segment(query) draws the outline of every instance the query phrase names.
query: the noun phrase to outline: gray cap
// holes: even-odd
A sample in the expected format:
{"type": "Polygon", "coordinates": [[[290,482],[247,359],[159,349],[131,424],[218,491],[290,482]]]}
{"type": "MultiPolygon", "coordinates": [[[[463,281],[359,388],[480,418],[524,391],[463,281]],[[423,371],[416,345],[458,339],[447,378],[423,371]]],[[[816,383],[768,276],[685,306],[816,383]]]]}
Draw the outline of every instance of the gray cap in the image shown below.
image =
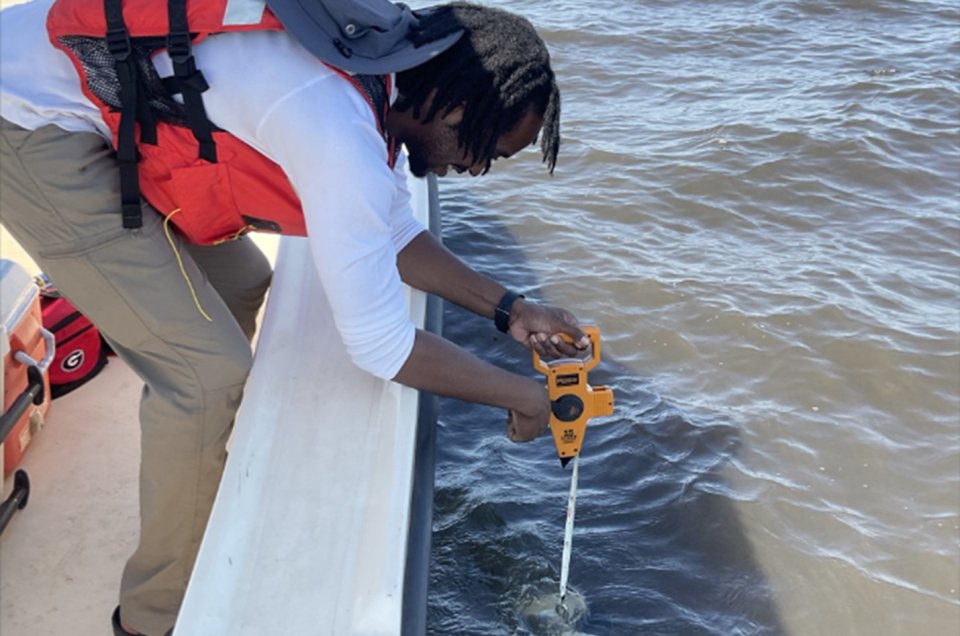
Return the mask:
{"type": "Polygon", "coordinates": [[[380,74],[405,70],[420,65],[453,45],[463,35],[460,31],[417,47],[407,38],[410,30],[418,25],[418,17],[405,5],[384,0],[267,0],[267,5],[290,33],[309,51],[322,60],[345,71],[362,74],[380,74]]]}

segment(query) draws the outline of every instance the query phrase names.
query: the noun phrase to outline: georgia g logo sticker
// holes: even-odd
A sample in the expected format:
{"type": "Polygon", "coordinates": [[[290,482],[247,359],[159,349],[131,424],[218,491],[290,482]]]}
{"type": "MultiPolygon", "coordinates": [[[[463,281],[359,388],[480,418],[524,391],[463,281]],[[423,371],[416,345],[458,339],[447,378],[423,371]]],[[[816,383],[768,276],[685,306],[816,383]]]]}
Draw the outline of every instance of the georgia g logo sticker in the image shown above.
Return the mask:
{"type": "Polygon", "coordinates": [[[69,373],[77,370],[83,364],[84,358],[84,351],[81,349],[77,349],[67,355],[63,360],[60,366],[62,371],[69,373]]]}

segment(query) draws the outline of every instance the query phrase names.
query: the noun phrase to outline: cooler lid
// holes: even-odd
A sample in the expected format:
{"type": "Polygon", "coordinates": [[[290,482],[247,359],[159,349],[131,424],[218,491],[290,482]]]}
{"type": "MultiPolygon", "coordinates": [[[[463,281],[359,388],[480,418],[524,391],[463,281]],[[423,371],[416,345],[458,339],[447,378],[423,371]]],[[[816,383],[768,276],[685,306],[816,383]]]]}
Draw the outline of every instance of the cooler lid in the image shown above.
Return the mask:
{"type": "Polygon", "coordinates": [[[39,289],[28,272],[17,262],[7,259],[0,259],[0,316],[7,333],[12,333],[29,309],[32,303],[39,293],[39,289]]]}

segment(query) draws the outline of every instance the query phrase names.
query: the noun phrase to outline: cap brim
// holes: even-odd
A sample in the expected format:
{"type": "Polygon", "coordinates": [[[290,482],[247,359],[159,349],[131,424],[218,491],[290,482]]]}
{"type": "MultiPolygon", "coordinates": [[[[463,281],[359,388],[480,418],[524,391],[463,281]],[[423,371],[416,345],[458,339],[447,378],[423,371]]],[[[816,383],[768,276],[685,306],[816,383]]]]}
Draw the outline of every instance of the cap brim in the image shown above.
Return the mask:
{"type": "Polygon", "coordinates": [[[342,48],[335,45],[333,34],[339,33],[339,28],[329,16],[306,10],[300,0],[269,0],[268,6],[292,36],[306,49],[321,60],[349,73],[364,74],[382,74],[407,70],[423,64],[449,48],[463,35],[462,30],[418,47],[408,40],[403,40],[402,45],[395,50],[373,57],[365,54],[363,41],[339,38],[342,48]]]}

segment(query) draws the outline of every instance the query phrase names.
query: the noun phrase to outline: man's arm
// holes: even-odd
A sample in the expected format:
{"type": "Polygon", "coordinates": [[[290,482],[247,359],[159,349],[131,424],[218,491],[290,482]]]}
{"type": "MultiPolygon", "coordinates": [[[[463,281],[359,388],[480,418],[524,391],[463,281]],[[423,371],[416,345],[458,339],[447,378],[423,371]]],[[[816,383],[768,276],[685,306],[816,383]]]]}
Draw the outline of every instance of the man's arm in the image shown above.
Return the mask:
{"type": "Polygon", "coordinates": [[[550,403],[546,389],[541,382],[506,371],[486,362],[439,336],[421,330],[417,332],[413,350],[393,380],[408,386],[459,399],[509,409],[507,433],[511,440],[519,442],[532,440],[544,432],[549,421],[550,403]]]}
{"type": "MultiPolygon", "coordinates": [[[[544,432],[549,419],[549,400],[545,387],[538,381],[511,373],[486,362],[441,337],[419,330],[411,354],[394,380],[405,385],[472,402],[504,408],[509,411],[507,434],[510,439],[517,442],[532,440],[544,432]]],[[[434,294],[486,317],[492,318],[495,307],[506,290],[495,282],[473,271],[444,247],[428,232],[422,232],[398,253],[398,268],[405,283],[413,287],[434,294]]]]}
{"type": "MultiPolygon", "coordinates": [[[[507,290],[501,285],[472,269],[447,249],[428,232],[422,232],[397,254],[397,264],[402,280],[412,287],[436,295],[485,317],[492,319],[498,304],[507,290]]],[[[588,340],[579,327],[576,318],[566,310],[517,299],[510,310],[510,334],[516,341],[548,358],[571,356],[588,345],[588,340]],[[557,337],[562,332],[572,337],[577,344],[569,345],[557,337]]]]}
{"type": "MultiPolygon", "coordinates": [[[[394,380],[406,385],[473,402],[506,408],[510,412],[507,434],[514,441],[528,441],[543,433],[549,420],[550,404],[546,389],[540,382],[496,367],[438,336],[418,331],[412,352],[394,380]]],[[[498,304],[506,291],[503,286],[472,269],[448,250],[428,232],[422,232],[397,254],[397,264],[402,280],[412,287],[434,294],[492,320],[498,304]]],[[[510,334],[517,341],[546,357],[571,356],[589,344],[574,316],[567,311],[518,299],[510,309],[510,334]],[[566,333],[578,342],[570,346],[556,337],[558,333],[566,333]]]]}
{"type": "Polygon", "coordinates": [[[434,238],[429,232],[422,232],[407,245],[398,255],[397,264],[403,281],[414,288],[437,295],[477,314],[492,319],[497,305],[506,290],[503,286],[471,269],[434,238]]]}

